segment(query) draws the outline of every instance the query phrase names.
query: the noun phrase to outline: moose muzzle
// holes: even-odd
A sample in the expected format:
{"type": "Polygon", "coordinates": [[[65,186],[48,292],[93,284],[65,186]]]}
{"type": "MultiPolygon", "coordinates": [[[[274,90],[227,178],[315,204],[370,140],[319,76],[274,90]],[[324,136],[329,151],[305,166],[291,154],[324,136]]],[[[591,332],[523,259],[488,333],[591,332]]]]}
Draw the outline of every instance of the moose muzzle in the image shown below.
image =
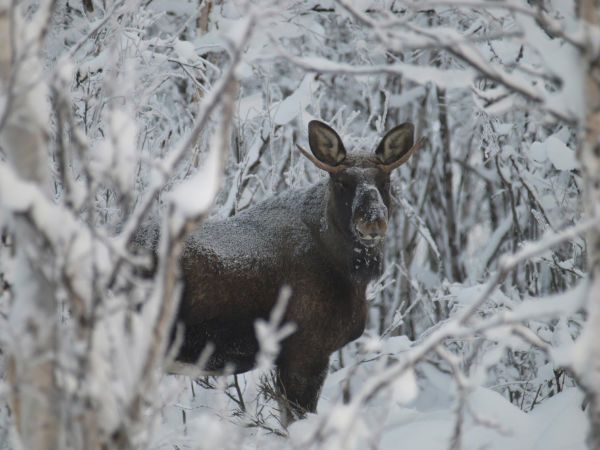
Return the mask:
{"type": "Polygon", "coordinates": [[[357,190],[358,195],[355,198],[353,212],[353,222],[355,235],[362,244],[368,247],[374,246],[382,242],[387,232],[388,218],[388,210],[379,192],[375,187],[372,186],[367,189],[361,190],[357,190]]]}

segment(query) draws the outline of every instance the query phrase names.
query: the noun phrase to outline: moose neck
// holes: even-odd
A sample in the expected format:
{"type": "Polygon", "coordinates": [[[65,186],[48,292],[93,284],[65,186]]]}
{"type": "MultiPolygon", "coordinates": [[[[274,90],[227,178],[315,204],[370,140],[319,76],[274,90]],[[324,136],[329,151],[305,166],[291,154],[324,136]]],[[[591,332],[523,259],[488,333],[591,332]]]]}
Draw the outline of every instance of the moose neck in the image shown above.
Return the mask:
{"type": "Polygon", "coordinates": [[[345,223],[334,212],[332,197],[327,186],[325,193],[326,197],[325,207],[322,213],[320,235],[328,258],[342,276],[348,279],[360,289],[366,288],[367,284],[381,275],[383,270],[383,242],[371,247],[367,247],[360,242],[352,232],[349,223],[345,223]]]}

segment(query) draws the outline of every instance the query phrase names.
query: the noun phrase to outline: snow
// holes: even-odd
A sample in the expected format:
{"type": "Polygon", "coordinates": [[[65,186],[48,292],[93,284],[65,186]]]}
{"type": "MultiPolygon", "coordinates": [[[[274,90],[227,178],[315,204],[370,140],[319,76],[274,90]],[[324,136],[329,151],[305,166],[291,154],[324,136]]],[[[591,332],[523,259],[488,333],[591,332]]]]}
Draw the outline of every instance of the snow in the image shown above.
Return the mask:
{"type": "Polygon", "coordinates": [[[297,90],[278,104],[273,106],[273,120],[278,125],[283,125],[287,124],[293,119],[298,116],[300,116],[311,100],[312,95],[316,88],[314,81],[314,74],[306,74],[297,90]]]}
{"type": "Polygon", "coordinates": [[[390,96],[389,101],[389,106],[399,108],[411,103],[424,95],[427,92],[423,86],[418,86],[400,94],[395,94],[390,96]]]}
{"type": "MultiPolygon", "coordinates": [[[[485,448],[490,450],[521,449],[584,450],[585,446],[586,425],[585,414],[581,409],[582,393],[576,389],[569,389],[548,399],[539,407],[528,413],[522,411],[497,393],[487,388],[479,387],[468,395],[468,402],[473,411],[477,411],[477,418],[466,415],[463,434],[463,446],[465,450],[485,448]]],[[[383,423],[370,425],[381,427],[379,448],[383,450],[395,450],[400,445],[406,448],[428,450],[436,448],[446,448],[455,424],[456,417],[451,403],[444,407],[437,399],[428,405],[417,408],[393,404],[388,408],[370,408],[362,413],[363,419],[369,423],[369,417],[385,417],[383,423]]],[[[423,397],[432,396],[434,392],[422,391],[423,397]]],[[[435,391],[434,385],[428,387],[435,391]]]]}
{"type": "Polygon", "coordinates": [[[575,152],[568,147],[560,140],[554,136],[550,136],[544,143],[548,158],[557,170],[574,170],[580,167],[578,162],[575,156],[575,152]]]}
{"type": "Polygon", "coordinates": [[[112,147],[105,146],[102,152],[105,158],[112,157],[111,165],[111,169],[117,172],[115,176],[123,190],[131,189],[131,183],[134,178],[137,161],[137,153],[136,149],[137,141],[137,128],[135,122],[132,117],[131,113],[118,109],[114,109],[110,114],[109,122],[112,136],[112,147]]]}
{"type": "Polygon", "coordinates": [[[470,234],[467,244],[467,251],[471,259],[471,264],[474,272],[470,275],[473,280],[479,279],[481,275],[487,268],[489,263],[500,248],[502,242],[506,236],[511,230],[513,226],[513,221],[512,217],[506,217],[490,235],[489,230],[481,224],[476,225],[470,234]]]}
{"type": "Polygon", "coordinates": [[[290,58],[297,64],[308,69],[320,72],[333,72],[350,73],[358,75],[362,74],[383,73],[397,74],[406,77],[412,81],[422,84],[430,82],[436,84],[437,86],[450,89],[455,88],[463,88],[471,86],[475,76],[475,72],[466,69],[462,70],[455,69],[447,70],[439,70],[433,67],[412,65],[412,64],[397,63],[381,66],[358,67],[342,63],[337,63],[318,57],[304,57],[302,58],[290,58]]]}
{"type": "MultiPolygon", "coordinates": [[[[454,285],[450,287],[450,292],[456,294],[453,298],[453,303],[465,307],[469,306],[480,297],[481,293],[485,291],[487,285],[478,284],[467,287],[454,285]]],[[[510,306],[514,304],[512,300],[500,291],[497,291],[490,295],[488,299],[497,305],[506,306],[510,306]]]]}
{"type": "Polygon", "coordinates": [[[237,116],[242,120],[251,120],[256,117],[260,116],[263,112],[265,107],[261,93],[256,93],[242,98],[238,101],[237,108],[237,116]]]}
{"type": "MultiPolygon", "coordinates": [[[[310,105],[316,87],[313,74],[307,74],[302,80],[296,90],[281,101],[272,103],[270,106],[269,111],[274,123],[278,125],[284,125],[288,124],[297,117],[302,117],[305,113],[306,108],[310,105]]],[[[241,99],[238,103],[237,113],[240,118],[246,120],[250,120],[264,114],[265,108],[262,93],[247,96],[241,99]]]]}
{"type": "Polygon", "coordinates": [[[582,407],[584,399],[581,390],[571,388],[547,400],[529,414],[534,423],[531,438],[531,448],[542,449],[573,449],[586,449],[584,438],[587,434],[588,428],[585,412],[582,407]]]}
{"type": "MultiPolygon", "coordinates": [[[[313,438],[328,416],[325,448],[361,449],[375,433],[381,450],[395,450],[400,446],[416,450],[430,450],[436,448],[446,448],[455,426],[455,393],[450,376],[430,367],[420,375],[420,392],[416,403],[409,404],[392,396],[384,398],[378,405],[362,408],[356,421],[352,405],[339,404],[339,397],[335,394],[348,374],[347,369],[332,373],[326,380],[318,414],[309,416],[304,420],[293,423],[289,430],[289,438],[285,439],[256,431],[245,435],[246,448],[254,448],[253,440],[264,449],[305,447],[313,438]],[[349,434],[337,436],[333,430],[350,430],[349,434]]],[[[463,449],[468,450],[488,449],[501,450],[508,448],[516,450],[584,450],[587,422],[581,407],[583,395],[578,389],[568,388],[543,402],[531,412],[524,412],[493,390],[485,387],[477,387],[466,396],[470,410],[478,412],[476,416],[466,413],[462,431],[463,449]]],[[[206,412],[206,405],[213,404],[219,392],[204,391],[197,387],[196,397],[189,396],[189,384],[181,378],[170,378],[163,380],[162,389],[171,392],[170,396],[177,395],[167,415],[163,418],[161,427],[157,433],[155,446],[166,449],[159,442],[172,442],[163,434],[168,430],[178,430],[178,442],[192,442],[195,437],[207,432],[216,439],[228,436],[236,440],[231,424],[206,412]],[[182,425],[181,410],[186,410],[187,424],[182,425]]],[[[240,378],[244,390],[245,381],[255,377],[251,374],[240,378]]]]}
{"type": "Polygon", "coordinates": [[[197,59],[196,51],[193,44],[188,41],[183,41],[178,39],[174,41],[173,47],[178,56],[184,60],[193,61],[197,59]]]}
{"type": "Polygon", "coordinates": [[[543,65],[547,72],[559,78],[563,86],[556,92],[546,92],[544,96],[549,106],[555,109],[562,109],[570,115],[581,118],[581,114],[585,111],[585,101],[584,90],[580,88],[584,83],[583,63],[581,53],[577,48],[559,39],[554,39],[541,28],[535,25],[535,18],[527,15],[517,15],[516,19],[524,33],[528,43],[536,50],[536,57],[541,59],[543,65]]]}
{"type": "Polygon", "coordinates": [[[73,79],[75,71],[75,66],[71,60],[67,57],[63,57],[60,61],[57,62],[57,74],[64,83],[70,83],[73,79]]]}
{"type": "Polygon", "coordinates": [[[211,149],[208,156],[199,170],[194,174],[171,190],[168,196],[169,200],[177,207],[175,211],[177,215],[174,219],[174,228],[178,230],[180,223],[176,218],[183,221],[193,219],[207,213],[210,207],[213,203],[220,186],[223,145],[221,139],[221,133],[215,133],[211,145],[211,149]]]}
{"type": "Polygon", "coordinates": [[[411,369],[408,369],[399,377],[392,384],[393,392],[392,397],[397,404],[406,404],[416,399],[418,395],[418,391],[415,372],[411,369]]]}
{"type": "Polygon", "coordinates": [[[185,15],[190,15],[196,13],[197,5],[190,1],[186,1],[186,0],[175,3],[167,0],[156,0],[148,4],[148,8],[154,12],[168,12],[172,14],[185,15]]]}
{"type": "Polygon", "coordinates": [[[535,142],[531,144],[529,151],[532,159],[537,162],[542,163],[548,159],[547,147],[540,142],[535,142]]]}

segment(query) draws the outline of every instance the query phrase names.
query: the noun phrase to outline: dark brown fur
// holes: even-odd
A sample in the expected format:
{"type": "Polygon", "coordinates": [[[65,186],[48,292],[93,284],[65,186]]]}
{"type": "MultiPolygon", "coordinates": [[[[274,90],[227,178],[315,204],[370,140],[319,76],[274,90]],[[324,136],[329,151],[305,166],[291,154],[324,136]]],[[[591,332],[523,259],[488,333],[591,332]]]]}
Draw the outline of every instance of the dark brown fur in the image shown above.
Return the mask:
{"type": "Polygon", "coordinates": [[[387,227],[388,211],[390,206],[389,173],[385,166],[389,161],[404,157],[412,150],[412,125],[403,124],[387,134],[374,155],[347,155],[336,132],[320,122],[312,122],[309,128],[311,149],[321,168],[332,172],[329,179],[304,190],[292,190],[263,202],[231,218],[204,224],[187,239],[182,261],[184,289],[177,320],[183,327],[183,340],[176,359],[181,362],[194,364],[209,341],[216,347],[204,369],[221,372],[228,365],[238,374],[253,368],[258,348],[253,322],[259,318],[267,319],[283,285],[289,286],[292,293],[284,319],[296,324],[298,330],[285,340],[276,362],[279,387],[297,417],[316,410],[319,392],[326,375],[330,354],[361,335],[364,330],[367,313],[365,291],[368,283],[381,275],[383,240],[387,227]],[[393,148],[399,137],[402,145],[393,148]]]}

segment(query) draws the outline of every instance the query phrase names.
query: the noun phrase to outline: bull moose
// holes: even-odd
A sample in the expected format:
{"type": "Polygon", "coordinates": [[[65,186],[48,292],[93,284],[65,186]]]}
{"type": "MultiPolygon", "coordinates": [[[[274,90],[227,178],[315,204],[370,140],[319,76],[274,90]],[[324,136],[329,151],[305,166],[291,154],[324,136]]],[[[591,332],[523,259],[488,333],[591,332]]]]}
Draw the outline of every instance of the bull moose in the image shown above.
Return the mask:
{"type": "Polygon", "coordinates": [[[321,121],[312,120],[307,127],[311,154],[299,146],[300,151],[318,168],[329,173],[327,179],[305,189],[287,191],[223,220],[205,222],[187,238],[181,261],[183,291],[174,329],[182,330],[176,360],[184,365],[196,363],[206,345],[211,342],[214,350],[203,368],[212,373],[222,371],[228,366],[235,374],[253,369],[259,348],[253,323],[259,318],[268,318],[282,286],[290,286],[291,294],[284,319],[296,325],[296,331],[282,342],[282,349],[276,360],[278,390],[287,401],[283,414],[284,423],[316,410],[320,390],[326,376],[330,354],[363,334],[367,315],[366,284],[382,275],[384,238],[387,232],[390,204],[390,173],[409,159],[422,145],[422,140],[414,145],[414,127],[410,122],[399,125],[386,134],[374,152],[356,151],[348,153],[336,131],[321,121]]]}

